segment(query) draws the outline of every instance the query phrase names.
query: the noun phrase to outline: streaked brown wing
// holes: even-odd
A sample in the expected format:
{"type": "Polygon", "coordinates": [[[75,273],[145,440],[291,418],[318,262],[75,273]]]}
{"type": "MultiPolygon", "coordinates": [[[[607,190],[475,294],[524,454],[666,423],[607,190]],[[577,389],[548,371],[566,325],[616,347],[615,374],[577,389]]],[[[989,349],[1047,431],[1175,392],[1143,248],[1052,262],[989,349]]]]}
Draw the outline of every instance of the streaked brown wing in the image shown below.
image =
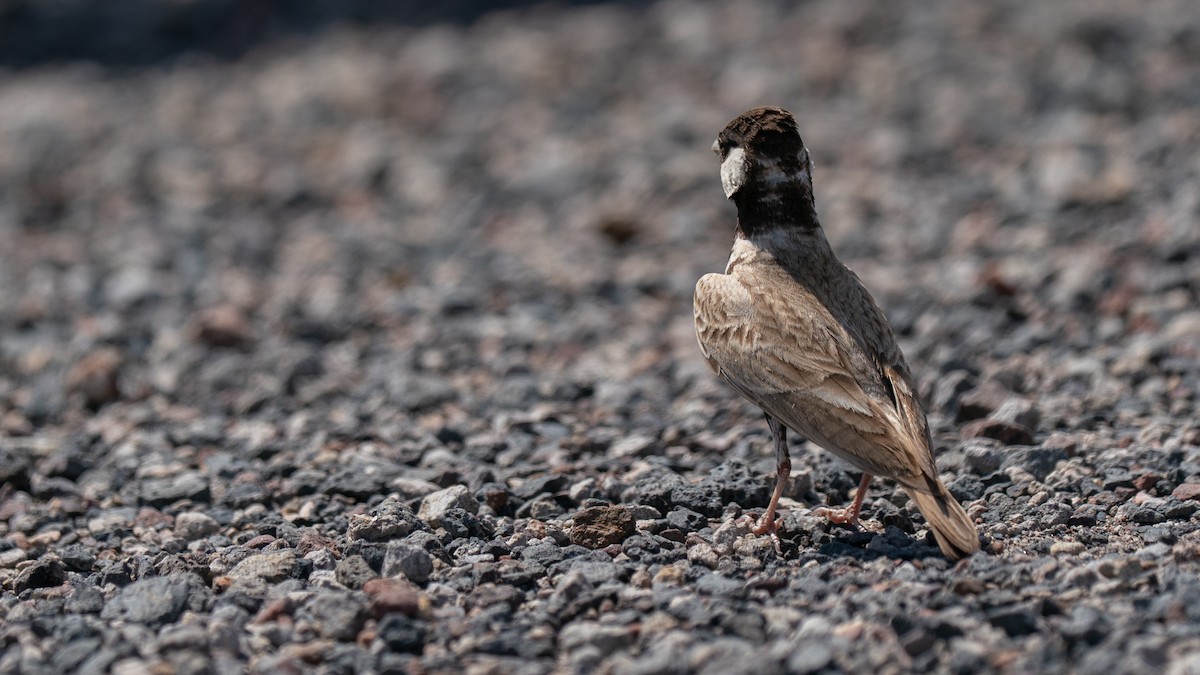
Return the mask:
{"type": "MultiPolygon", "coordinates": [[[[838,362],[830,358],[824,349],[800,350],[787,348],[779,334],[781,325],[736,276],[722,274],[707,274],[698,281],[694,299],[694,309],[698,340],[702,352],[714,370],[741,392],[745,387],[747,397],[757,402],[756,396],[789,391],[796,388],[811,389],[820,387],[829,373],[839,369],[838,362]]],[[[798,315],[792,315],[786,323],[791,335],[788,339],[792,345],[820,340],[818,325],[798,315]]]]}
{"type": "Polygon", "coordinates": [[[928,490],[924,475],[933,471],[924,417],[903,363],[876,368],[869,357],[850,358],[862,350],[815,298],[805,295],[798,285],[772,284],[770,293],[751,293],[742,280],[733,275],[708,274],[697,283],[694,306],[698,339],[711,368],[737,391],[781,422],[864,471],[896,479],[915,489],[928,490]],[[860,380],[875,377],[871,391],[886,391],[882,379],[888,377],[897,402],[866,392],[860,380]]]}

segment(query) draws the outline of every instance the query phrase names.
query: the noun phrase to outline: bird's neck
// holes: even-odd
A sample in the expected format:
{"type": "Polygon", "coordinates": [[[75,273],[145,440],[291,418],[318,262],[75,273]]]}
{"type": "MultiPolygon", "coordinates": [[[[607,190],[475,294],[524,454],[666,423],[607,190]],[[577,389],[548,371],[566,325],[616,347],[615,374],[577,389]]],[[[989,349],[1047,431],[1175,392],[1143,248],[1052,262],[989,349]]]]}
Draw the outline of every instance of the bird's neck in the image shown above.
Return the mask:
{"type": "Polygon", "coordinates": [[[766,252],[781,264],[788,265],[800,261],[809,266],[822,260],[835,258],[829,243],[821,227],[805,228],[798,228],[793,225],[780,225],[747,229],[740,223],[735,241],[744,241],[755,250],[766,252]]]}
{"type": "Polygon", "coordinates": [[[820,284],[816,281],[822,279],[827,281],[840,278],[847,273],[835,255],[821,228],[803,229],[777,227],[756,231],[748,234],[743,231],[738,232],[729,264],[730,268],[749,260],[776,266],[784,271],[795,281],[811,290],[820,284]]]}
{"type": "Polygon", "coordinates": [[[820,227],[813,197],[811,168],[806,155],[795,159],[803,161],[779,162],[756,162],[751,170],[756,175],[732,196],[738,210],[739,229],[747,235],[776,229],[810,231],[820,227]]]}

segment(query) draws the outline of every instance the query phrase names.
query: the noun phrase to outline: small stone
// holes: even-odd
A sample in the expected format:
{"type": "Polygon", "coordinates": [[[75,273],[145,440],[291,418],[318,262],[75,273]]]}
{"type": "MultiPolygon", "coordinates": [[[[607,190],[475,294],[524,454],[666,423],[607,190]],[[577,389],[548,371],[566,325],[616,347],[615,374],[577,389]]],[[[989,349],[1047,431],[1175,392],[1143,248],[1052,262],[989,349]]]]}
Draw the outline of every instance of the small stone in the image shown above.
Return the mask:
{"type": "Polygon", "coordinates": [[[584,509],[575,515],[570,537],[573,543],[592,549],[597,549],[616,544],[620,544],[636,532],[636,522],[628,508],[620,506],[600,506],[584,509]]]}
{"type": "Polygon", "coordinates": [[[442,377],[434,375],[409,372],[387,380],[387,389],[393,403],[402,408],[413,411],[429,409],[456,398],[457,392],[451,383],[442,377]]]}
{"type": "Polygon", "coordinates": [[[994,626],[1003,630],[1012,638],[1037,632],[1037,618],[1030,608],[1016,606],[996,608],[987,612],[988,621],[994,626]]]}
{"type": "Polygon", "coordinates": [[[1039,513],[1038,520],[1042,528],[1050,528],[1059,525],[1063,525],[1068,523],[1073,513],[1073,509],[1067,504],[1059,502],[1048,502],[1038,509],[1039,513]]]}
{"type": "Polygon", "coordinates": [[[925,653],[935,644],[935,636],[925,629],[917,628],[903,636],[901,643],[906,653],[915,657],[925,653]]]}
{"type": "Polygon", "coordinates": [[[954,593],[960,595],[980,595],[987,589],[983,582],[974,578],[968,577],[954,581],[951,587],[954,593]]]}
{"type": "Polygon", "coordinates": [[[687,553],[687,557],[690,562],[712,569],[716,569],[719,562],[719,557],[717,552],[711,545],[706,542],[702,542],[688,548],[687,553]]]}
{"type": "Polygon", "coordinates": [[[366,604],[353,595],[343,592],[320,592],[313,595],[297,612],[297,619],[310,622],[321,636],[332,640],[347,641],[352,640],[356,637],[368,618],[368,609],[366,604]]]}
{"type": "Polygon", "coordinates": [[[234,580],[276,582],[289,578],[296,568],[297,558],[296,552],[288,549],[275,552],[263,553],[250,556],[241,561],[225,575],[234,580]]]}
{"type": "Polygon", "coordinates": [[[1129,515],[1129,519],[1133,522],[1142,525],[1150,525],[1162,522],[1165,519],[1163,515],[1153,508],[1146,506],[1140,506],[1133,508],[1129,515]]]}
{"type": "Polygon", "coordinates": [[[414,617],[422,613],[429,602],[413,584],[392,578],[377,578],[366,582],[363,586],[363,592],[368,596],[372,613],[377,619],[393,613],[401,613],[407,616],[414,617]]]}
{"type": "Polygon", "coordinates": [[[1110,579],[1118,579],[1129,580],[1134,578],[1140,574],[1142,570],[1141,563],[1133,558],[1107,558],[1100,561],[1096,564],[1096,570],[1103,576],[1110,579]]]}
{"type": "Polygon", "coordinates": [[[175,529],[176,535],[188,541],[194,541],[206,537],[219,531],[220,527],[216,521],[206,514],[198,512],[184,512],[175,517],[175,529]]]}
{"type": "Polygon", "coordinates": [[[188,471],[173,476],[144,480],[141,485],[140,496],[143,503],[153,506],[161,507],[170,505],[181,500],[206,501],[210,500],[210,491],[208,479],[203,474],[193,471],[188,471]]]}
{"type": "Polygon", "coordinates": [[[568,652],[575,651],[586,646],[596,647],[603,656],[626,648],[634,643],[636,637],[628,627],[608,625],[592,621],[579,621],[566,625],[559,634],[558,640],[560,647],[568,652]]]}
{"type": "Polygon", "coordinates": [[[200,312],[193,318],[192,329],[196,340],[209,346],[240,349],[248,346],[253,338],[251,325],[242,310],[234,305],[226,304],[209,308],[200,312]]]}
{"type": "Polygon", "coordinates": [[[471,515],[478,512],[478,502],[465,485],[455,485],[423,497],[417,517],[432,527],[442,527],[444,518],[451,509],[462,509],[471,515]]]}
{"type": "Polygon", "coordinates": [[[61,585],[67,580],[67,571],[62,561],[52,555],[40,559],[30,566],[22,570],[13,582],[13,588],[18,593],[35,588],[46,588],[61,585]]]}
{"type": "Polygon", "coordinates": [[[1133,476],[1129,471],[1121,468],[1113,468],[1106,471],[1105,472],[1102,484],[1105,490],[1111,491],[1120,488],[1133,488],[1133,476]]]}
{"type": "Polygon", "coordinates": [[[700,577],[695,584],[695,589],[702,594],[730,597],[743,597],[746,592],[746,586],[744,581],[728,577],[716,572],[712,572],[700,577]]]}
{"type": "Polygon", "coordinates": [[[1064,433],[1055,431],[1041,444],[1041,447],[1051,450],[1057,450],[1062,452],[1068,457],[1073,457],[1077,449],[1077,442],[1074,437],[1064,433]]]}
{"type": "Polygon", "coordinates": [[[381,620],[376,630],[377,638],[392,651],[408,654],[420,654],[423,650],[427,632],[424,622],[414,619],[408,615],[400,613],[390,613],[381,620]]]}
{"type": "Polygon", "coordinates": [[[399,476],[391,480],[388,485],[389,488],[398,494],[401,499],[408,500],[426,496],[441,489],[435,484],[428,481],[406,476],[399,476]]]}
{"type": "Polygon", "coordinates": [[[14,567],[19,563],[24,561],[30,556],[25,550],[17,548],[13,548],[4,551],[0,551],[0,568],[10,568],[14,567]]]}
{"type": "Polygon", "coordinates": [[[1031,445],[1034,439],[1032,433],[1022,425],[1009,421],[989,418],[970,422],[963,426],[961,433],[964,438],[972,438],[981,437],[992,438],[1008,445],[1031,445]]]}
{"type": "Polygon", "coordinates": [[[359,555],[349,555],[336,563],[335,572],[337,581],[348,588],[355,589],[361,588],[365,582],[378,576],[363,557],[359,555]]]}
{"type": "Polygon", "coordinates": [[[987,417],[1000,408],[1012,395],[1005,387],[997,382],[989,380],[960,396],[958,400],[958,406],[956,421],[960,423],[987,417]]]}
{"type": "Polygon", "coordinates": [[[1194,500],[1200,500],[1200,483],[1182,483],[1172,490],[1171,496],[1181,501],[1194,500]]]}
{"type": "Polygon", "coordinates": [[[661,584],[676,585],[684,583],[686,579],[685,571],[681,568],[673,565],[663,567],[654,575],[652,584],[661,584]]]}
{"type": "Polygon", "coordinates": [[[190,587],[186,580],[170,577],[154,577],[137,581],[130,585],[120,589],[105,605],[101,613],[101,618],[109,621],[120,620],[153,625],[168,623],[176,620],[186,607],[190,587]]]}
{"type": "Polygon", "coordinates": [[[994,419],[1014,423],[1026,429],[1036,429],[1041,420],[1041,414],[1031,401],[1020,397],[1013,397],[1006,400],[991,416],[994,419]]]}
{"type": "Polygon", "coordinates": [[[1095,608],[1081,605],[1074,607],[1069,618],[1059,624],[1059,630],[1065,640],[1070,644],[1081,642],[1090,645],[1099,644],[1109,633],[1111,629],[1108,621],[1104,614],[1095,608]]]}
{"type": "Polygon", "coordinates": [[[1068,556],[1073,555],[1077,555],[1085,550],[1085,546],[1081,542],[1067,541],[1057,542],[1051,545],[1050,550],[1051,555],[1059,556],[1064,555],[1068,556]]]}
{"type": "Polygon", "coordinates": [[[975,387],[975,381],[972,375],[964,370],[953,370],[944,374],[936,382],[930,400],[931,408],[952,416],[957,414],[960,403],[961,396],[975,387]]]}
{"type": "Polygon", "coordinates": [[[67,599],[65,606],[67,612],[78,614],[93,614],[98,613],[103,609],[105,602],[103,593],[99,588],[92,586],[82,586],[76,588],[67,599]]]}
{"type": "Polygon", "coordinates": [[[711,542],[713,548],[723,554],[728,554],[733,551],[739,540],[751,534],[751,524],[743,518],[732,518],[724,521],[713,531],[711,542]]]}
{"type": "Polygon", "coordinates": [[[792,649],[787,662],[789,672],[802,673],[811,673],[823,670],[833,661],[834,654],[832,648],[827,639],[806,639],[792,649]]]}
{"type": "Polygon", "coordinates": [[[1023,470],[1033,477],[1040,481],[1045,479],[1059,464],[1067,459],[1066,454],[1060,450],[1041,447],[1018,447],[1003,450],[1002,469],[1018,468],[1023,470]]]}
{"type": "Polygon", "coordinates": [[[708,517],[716,518],[723,514],[725,501],[722,499],[720,487],[712,482],[703,482],[695,484],[686,484],[677,486],[670,491],[670,501],[675,505],[684,507],[708,517]]]}
{"type": "Polygon", "coordinates": [[[1163,500],[1163,503],[1155,508],[1165,519],[1172,520],[1187,520],[1200,509],[1200,504],[1195,500],[1184,501],[1173,498],[1163,500]]]}
{"type": "Polygon", "coordinates": [[[1069,569],[1063,576],[1063,584],[1069,588],[1089,589],[1100,580],[1099,574],[1091,567],[1078,567],[1069,569]]]}
{"type": "Polygon", "coordinates": [[[545,496],[526,503],[522,508],[517,511],[517,516],[522,517],[531,518],[535,520],[544,521],[553,519],[565,513],[565,509],[555,500],[549,496],[545,496]]]}
{"type": "Polygon", "coordinates": [[[403,577],[414,583],[422,585],[427,582],[433,570],[433,558],[424,548],[403,542],[393,542],[388,544],[381,572],[383,577],[403,577]]]}
{"type": "Polygon", "coordinates": [[[74,364],[68,372],[65,379],[65,387],[69,395],[74,394],[81,395],[87,407],[96,408],[119,398],[118,377],[123,358],[117,348],[103,347],[89,354],[74,364]]]}
{"type": "Polygon", "coordinates": [[[618,581],[622,579],[626,573],[626,568],[615,563],[583,561],[579,562],[568,561],[563,565],[569,565],[569,570],[579,572],[587,582],[596,585],[618,581]]]}
{"type": "Polygon", "coordinates": [[[1154,525],[1140,528],[1139,529],[1139,534],[1145,544],[1150,545],[1161,543],[1168,545],[1174,544],[1178,538],[1168,525],[1154,525]]]}
{"type": "Polygon", "coordinates": [[[987,439],[972,438],[963,442],[962,449],[966,468],[976,475],[986,476],[995,472],[1000,469],[1003,459],[993,440],[987,439]]]}
{"type": "Polygon", "coordinates": [[[1095,504],[1082,504],[1075,509],[1068,521],[1069,525],[1079,525],[1088,526],[1093,525],[1103,519],[1107,519],[1107,512],[1103,507],[1095,504]]]}
{"type": "Polygon", "coordinates": [[[59,558],[68,570],[81,573],[86,573],[91,571],[95,565],[96,561],[96,557],[92,550],[81,544],[72,544],[58,549],[57,554],[59,558]]]}
{"type": "Polygon", "coordinates": [[[350,514],[347,532],[348,539],[361,540],[372,542],[387,541],[404,538],[414,531],[425,527],[408,506],[390,496],[366,514],[350,514]]]}
{"type": "Polygon", "coordinates": [[[617,458],[626,458],[656,454],[658,447],[656,441],[652,438],[648,436],[635,435],[617,441],[612,444],[608,450],[608,454],[617,458]]]}
{"type": "Polygon", "coordinates": [[[706,526],[708,522],[706,518],[700,514],[685,507],[678,507],[667,514],[666,519],[671,526],[683,532],[693,532],[706,526]]]}
{"type": "Polygon", "coordinates": [[[1160,475],[1152,473],[1143,473],[1134,478],[1133,484],[1136,489],[1140,491],[1145,491],[1153,489],[1162,478],[1160,475]]]}

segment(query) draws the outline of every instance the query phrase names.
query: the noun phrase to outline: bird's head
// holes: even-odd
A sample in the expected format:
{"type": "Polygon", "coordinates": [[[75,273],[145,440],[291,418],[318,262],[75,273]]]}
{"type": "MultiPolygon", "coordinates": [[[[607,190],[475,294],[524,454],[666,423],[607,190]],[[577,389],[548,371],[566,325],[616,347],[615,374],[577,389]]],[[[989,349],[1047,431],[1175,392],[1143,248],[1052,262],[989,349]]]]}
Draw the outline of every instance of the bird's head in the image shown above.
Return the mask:
{"type": "Polygon", "coordinates": [[[815,210],[812,206],[812,162],[799,134],[794,116],[780,107],[767,106],[753,109],[739,115],[720,132],[711,149],[721,158],[721,178],[725,196],[736,203],[741,217],[799,220],[808,220],[810,211],[815,222],[815,210]]]}

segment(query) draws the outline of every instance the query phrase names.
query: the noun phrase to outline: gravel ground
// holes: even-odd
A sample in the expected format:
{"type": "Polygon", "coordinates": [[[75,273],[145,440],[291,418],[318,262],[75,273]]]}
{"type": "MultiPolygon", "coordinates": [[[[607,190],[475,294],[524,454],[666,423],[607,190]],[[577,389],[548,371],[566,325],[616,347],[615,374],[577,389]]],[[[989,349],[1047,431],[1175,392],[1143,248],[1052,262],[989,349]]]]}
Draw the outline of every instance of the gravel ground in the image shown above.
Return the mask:
{"type": "Polygon", "coordinates": [[[1190,0],[1028,3],[903,2],[691,2],[514,9],[461,24],[338,26],[268,42],[232,61],[197,52],[135,68],[46,61],[0,74],[0,673],[408,672],[413,673],[954,672],[1200,673],[1200,68],[1200,8],[1190,0]],[[691,291],[699,275],[723,267],[735,223],[708,146],[724,123],[746,108],[771,102],[794,110],[817,165],[816,196],[830,240],[888,311],[927,401],[943,476],[979,523],[985,551],[951,567],[900,490],[876,480],[859,531],[827,523],[811,510],[848,500],[859,475],[821,451],[795,442],[781,554],[733,520],[765,507],[774,474],[768,432],[759,414],[706,370],[692,336],[691,291]]]}

